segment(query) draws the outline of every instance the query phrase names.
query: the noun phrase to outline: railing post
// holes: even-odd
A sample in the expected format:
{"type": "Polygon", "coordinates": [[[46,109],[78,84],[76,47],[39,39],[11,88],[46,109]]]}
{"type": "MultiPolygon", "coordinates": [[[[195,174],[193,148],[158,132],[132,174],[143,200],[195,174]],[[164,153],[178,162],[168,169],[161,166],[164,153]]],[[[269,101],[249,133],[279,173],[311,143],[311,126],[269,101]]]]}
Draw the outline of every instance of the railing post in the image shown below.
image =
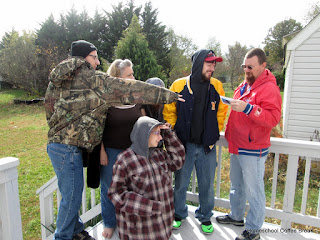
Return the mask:
{"type": "Polygon", "coordinates": [[[220,198],[220,194],[221,188],[220,190],[221,184],[221,176],[222,160],[222,148],[223,148],[222,146],[218,146],[218,158],[217,162],[218,162],[216,178],[216,198],[220,198]]]}
{"type": "Polygon", "coordinates": [[[49,235],[53,233],[49,231],[48,226],[49,226],[54,222],[53,209],[53,195],[45,196],[44,192],[40,192],[42,193],[39,193],[40,205],[40,218],[41,224],[45,225],[43,226],[41,226],[41,231],[42,239],[46,239],[47,236],[51,236],[49,235]]]}
{"type": "Polygon", "coordinates": [[[17,167],[19,164],[19,158],[8,157],[0,159],[0,222],[0,239],[8,239],[21,240],[23,239],[22,232],[22,227],[21,218],[19,197],[18,184],[18,174],[17,167]]]}
{"type": "MultiPolygon", "coordinates": [[[[297,176],[298,164],[299,156],[290,154],[288,157],[287,173],[286,178],[285,190],[283,204],[283,210],[284,212],[293,213],[294,201],[296,184],[297,176]]],[[[291,229],[291,221],[287,221],[283,220],[282,222],[281,220],[281,227],[285,229],[291,229]]]]}

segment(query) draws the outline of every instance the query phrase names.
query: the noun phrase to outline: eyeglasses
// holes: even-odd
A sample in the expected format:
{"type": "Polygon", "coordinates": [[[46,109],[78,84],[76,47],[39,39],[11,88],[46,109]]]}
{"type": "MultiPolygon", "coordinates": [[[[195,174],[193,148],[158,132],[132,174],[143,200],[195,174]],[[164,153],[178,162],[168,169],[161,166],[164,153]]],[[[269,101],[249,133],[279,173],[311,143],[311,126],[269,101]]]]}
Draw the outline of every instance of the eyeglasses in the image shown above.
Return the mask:
{"type": "Polygon", "coordinates": [[[98,59],[98,55],[88,55],[92,57],[93,57],[94,60],[97,60],[98,59]]]}
{"type": "Polygon", "coordinates": [[[156,135],[160,135],[162,133],[159,131],[152,131],[151,133],[156,135]]]}
{"type": "Polygon", "coordinates": [[[244,70],[246,68],[250,70],[251,70],[255,67],[248,65],[243,65],[245,64],[241,65],[241,66],[244,70]]]}

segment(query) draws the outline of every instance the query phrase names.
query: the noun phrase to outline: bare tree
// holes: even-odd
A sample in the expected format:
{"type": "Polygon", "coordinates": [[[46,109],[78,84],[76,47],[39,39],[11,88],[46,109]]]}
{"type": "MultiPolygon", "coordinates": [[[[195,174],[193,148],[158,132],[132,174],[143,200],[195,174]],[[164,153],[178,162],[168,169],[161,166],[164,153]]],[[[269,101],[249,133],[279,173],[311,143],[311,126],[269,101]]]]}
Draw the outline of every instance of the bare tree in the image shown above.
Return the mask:
{"type": "Polygon", "coordinates": [[[168,30],[169,34],[167,38],[168,45],[170,50],[169,57],[171,59],[170,66],[170,76],[168,80],[167,86],[169,87],[173,81],[179,78],[189,75],[191,71],[192,64],[191,57],[198,48],[192,43],[192,40],[187,37],[180,35],[175,34],[172,28],[168,30]]]}
{"type": "Polygon", "coordinates": [[[304,21],[307,23],[309,23],[315,16],[319,14],[320,10],[320,1],[316,2],[311,4],[309,9],[307,13],[304,17],[304,21]]]}
{"type": "Polygon", "coordinates": [[[225,82],[226,82],[227,77],[228,73],[228,69],[226,60],[225,56],[222,55],[221,44],[215,37],[210,37],[205,48],[213,50],[215,52],[216,56],[219,56],[223,58],[223,62],[221,62],[217,63],[214,74],[214,77],[218,78],[220,81],[225,82]]]}
{"type": "Polygon", "coordinates": [[[234,83],[241,79],[243,75],[243,71],[242,70],[241,65],[243,62],[244,57],[248,50],[247,46],[243,46],[238,42],[236,42],[235,45],[228,45],[228,49],[229,49],[228,53],[226,55],[227,65],[229,69],[228,72],[230,76],[231,86],[232,89],[234,89],[234,83]]]}
{"type": "Polygon", "coordinates": [[[208,40],[206,47],[208,49],[210,49],[214,51],[217,56],[221,56],[222,54],[221,47],[221,43],[214,37],[210,37],[208,40]]]}
{"type": "Polygon", "coordinates": [[[56,46],[48,44],[46,48],[41,48],[35,44],[36,35],[32,32],[29,33],[25,32],[20,36],[18,32],[13,30],[11,33],[6,33],[1,42],[0,57],[0,75],[5,78],[7,82],[32,94],[42,95],[46,90],[48,83],[48,79],[49,71],[62,59],[57,55],[58,51],[56,46]]]}

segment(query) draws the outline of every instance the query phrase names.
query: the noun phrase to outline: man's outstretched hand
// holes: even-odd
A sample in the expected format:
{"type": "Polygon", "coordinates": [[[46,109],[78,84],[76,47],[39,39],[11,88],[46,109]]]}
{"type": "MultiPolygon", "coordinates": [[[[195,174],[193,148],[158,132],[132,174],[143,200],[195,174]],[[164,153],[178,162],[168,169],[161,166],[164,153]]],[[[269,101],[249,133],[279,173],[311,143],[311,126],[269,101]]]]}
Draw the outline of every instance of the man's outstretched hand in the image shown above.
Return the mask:
{"type": "Polygon", "coordinates": [[[181,97],[183,96],[179,94],[178,97],[179,95],[178,101],[185,102],[185,100],[181,97]]]}

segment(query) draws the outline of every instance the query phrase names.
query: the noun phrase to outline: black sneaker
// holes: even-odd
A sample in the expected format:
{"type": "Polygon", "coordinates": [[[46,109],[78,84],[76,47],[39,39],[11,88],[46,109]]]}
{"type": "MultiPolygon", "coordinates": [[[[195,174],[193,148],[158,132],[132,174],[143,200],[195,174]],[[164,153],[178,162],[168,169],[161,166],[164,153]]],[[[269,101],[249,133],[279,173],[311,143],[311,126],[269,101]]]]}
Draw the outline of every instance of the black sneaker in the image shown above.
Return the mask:
{"type": "Polygon", "coordinates": [[[92,237],[91,237],[87,231],[83,230],[83,231],[73,236],[72,240],[96,240],[92,237]]]}
{"type": "Polygon", "coordinates": [[[250,233],[250,232],[246,230],[242,232],[235,240],[258,240],[260,239],[260,235],[259,233],[255,234],[256,233],[250,233]]]}
{"type": "Polygon", "coordinates": [[[237,221],[232,219],[233,218],[229,217],[229,215],[224,215],[226,216],[222,216],[216,217],[216,221],[221,224],[232,224],[236,226],[244,226],[244,220],[237,221]]]}

